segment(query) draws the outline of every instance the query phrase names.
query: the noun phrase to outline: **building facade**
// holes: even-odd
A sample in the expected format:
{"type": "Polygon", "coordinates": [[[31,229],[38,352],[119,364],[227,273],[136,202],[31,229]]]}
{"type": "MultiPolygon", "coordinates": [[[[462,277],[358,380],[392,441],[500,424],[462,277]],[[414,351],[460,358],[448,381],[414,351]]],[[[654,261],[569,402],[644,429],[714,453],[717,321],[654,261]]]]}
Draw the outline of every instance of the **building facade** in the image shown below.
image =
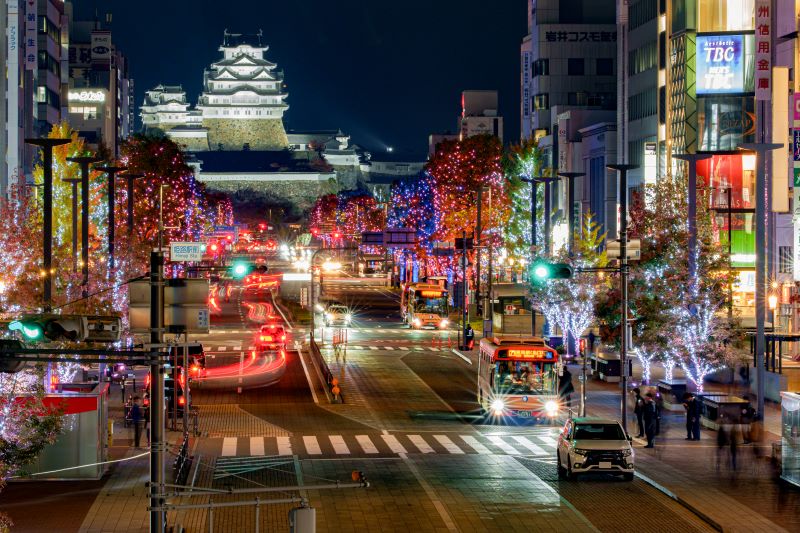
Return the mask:
{"type": "Polygon", "coordinates": [[[496,136],[502,143],[503,137],[503,120],[498,113],[498,91],[478,90],[468,90],[462,92],[461,102],[462,106],[462,111],[459,121],[459,138],[463,139],[472,136],[486,134],[496,136]]]}

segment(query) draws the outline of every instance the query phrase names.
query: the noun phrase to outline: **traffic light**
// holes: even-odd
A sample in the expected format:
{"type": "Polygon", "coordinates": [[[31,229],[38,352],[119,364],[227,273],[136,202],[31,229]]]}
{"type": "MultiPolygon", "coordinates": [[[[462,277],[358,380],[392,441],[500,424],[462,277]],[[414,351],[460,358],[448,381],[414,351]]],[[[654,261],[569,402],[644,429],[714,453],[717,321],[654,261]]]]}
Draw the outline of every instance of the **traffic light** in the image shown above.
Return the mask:
{"type": "Polygon", "coordinates": [[[235,261],[230,268],[230,273],[234,279],[242,279],[252,273],[265,274],[268,269],[266,265],[256,265],[253,263],[246,261],[235,261]]]}
{"type": "Polygon", "coordinates": [[[554,279],[567,279],[571,278],[573,274],[573,270],[570,265],[562,263],[550,263],[542,261],[536,261],[531,266],[531,280],[535,283],[539,283],[554,279]]]}
{"type": "Polygon", "coordinates": [[[9,323],[9,331],[19,331],[24,341],[33,342],[52,341],[61,340],[80,341],[85,340],[88,335],[89,329],[88,318],[84,316],[71,315],[44,314],[46,315],[29,315],[9,323]]]}
{"type": "MultiPolygon", "coordinates": [[[[0,373],[15,373],[21,370],[25,366],[25,362],[17,360],[11,358],[11,355],[7,354],[0,354],[0,373]]],[[[5,350],[14,351],[18,349],[22,349],[23,347],[20,341],[11,339],[0,339],[0,350],[5,350]]]]}
{"type": "Polygon", "coordinates": [[[97,316],[75,315],[44,314],[40,315],[27,315],[17,320],[10,322],[8,327],[10,331],[19,331],[24,341],[29,342],[36,342],[59,341],[115,342],[119,340],[121,331],[120,318],[115,316],[97,316]]]}

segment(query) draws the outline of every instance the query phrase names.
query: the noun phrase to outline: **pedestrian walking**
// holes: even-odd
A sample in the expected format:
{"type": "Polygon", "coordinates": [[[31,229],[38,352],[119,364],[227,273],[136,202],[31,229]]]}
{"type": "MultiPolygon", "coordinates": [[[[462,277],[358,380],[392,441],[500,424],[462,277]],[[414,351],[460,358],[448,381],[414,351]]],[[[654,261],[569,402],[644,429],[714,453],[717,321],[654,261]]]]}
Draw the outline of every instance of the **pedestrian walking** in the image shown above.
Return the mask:
{"type": "Polygon", "coordinates": [[[140,398],[136,395],[133,399],[133,404],[131,407],[131,420],[134,430],[134,447],[139,449],[140,445],[141,433],[144,418],[142,409],[140,405],[140,398]]]}
{"type": "Polygon", "coordinates": [[[637,387],[633,389],[634,397],[634,413],[636,417],[638,426],[638,433],[635,437],[640,438],[644,436],[644,424],[643,417],[644,407],[645,401],[641,394],[641,389],[637,387]]]}
{"type": "Polygon", "coordinates": [[[743,443],[748,444],[753,441],[751,433],[752,426],[755,416],[755,410],[749,402],[749,397],[746,395],[742,398],[748,402],[742,409],[741,414],[741,419],[743,443]]]}
{"type": "Polygon", "coordinates": [[[648,392],[645,397],[643,407],[643,412],[644,430],[647,440],[646,448],[653,448],[656,431],[657,408],[654,400],[654,396],[652,392],[648,392]]]}
{"type": "Polygon", "coordinates": [[[683,405],[686,411],[686,420],[687,438],[684,440],[700,440],[700,405],[693,393],[687,392],[684,396],[684,401],[683,405]]]}
{"type": "Polygon", "coordinates": [[[660,435],[661,429],[661,423],[663,407],[663,396],[657,392],[655,395],[656,417],[656,435],[660,435]]]}
{"type": "Polygon", "coordinates": [[[465,332],[465,346],[467,350],[472,350],[474,347],[474,338],[475,336],[474,331],[471,325],[468,323],[465,332]]]}
{"type": "Polygon", "coordinates": [[[731,469],[735,472],[737,469],[737,467],[738,436],[735,424],[729,424],[728,437],[730,450],[729,454],[730,458],[730,463],[731,469]]]}
{"type": "Polygon", "coordinates": [[[574,387],[572,381],[572,375],[567,366],[564,365],[562,373],[559,379],[559,396],[563,404],[567,406],[568,410],[571,406],[571,395],[574,391],[574,387]]]}

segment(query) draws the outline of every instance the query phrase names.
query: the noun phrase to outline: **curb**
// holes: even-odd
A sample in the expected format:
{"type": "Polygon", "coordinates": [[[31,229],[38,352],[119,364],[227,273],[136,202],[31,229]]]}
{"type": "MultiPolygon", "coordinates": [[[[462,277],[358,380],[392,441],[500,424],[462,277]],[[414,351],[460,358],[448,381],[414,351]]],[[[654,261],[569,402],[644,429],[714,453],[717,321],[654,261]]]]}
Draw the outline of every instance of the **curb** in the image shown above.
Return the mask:
{"type": "Polygon", "coordinates": [[[724,528],[719,523],[673,492],[637,470],[635,476],[672,499],[695,515],[710,526],[715,530],[720,532],[724,532],[724,528]]]}

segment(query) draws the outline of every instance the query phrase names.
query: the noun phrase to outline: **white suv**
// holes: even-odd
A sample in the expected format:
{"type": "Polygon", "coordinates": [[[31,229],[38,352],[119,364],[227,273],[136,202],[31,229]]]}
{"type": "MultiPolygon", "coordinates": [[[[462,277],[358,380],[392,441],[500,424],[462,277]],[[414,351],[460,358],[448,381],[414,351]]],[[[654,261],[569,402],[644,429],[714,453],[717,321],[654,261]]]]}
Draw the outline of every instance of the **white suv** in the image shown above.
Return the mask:
{"type": "Polygon", "coordinates": [[[557,448],[557,464],[559,478],[575,479],[579,473],[608,473],[621,475],[630,482],[634,477],[634,453],[630,437],[626,435],[618,421],[610,419],[590,418],[569,418],[566,423],[559,437],[557,448]]]}

